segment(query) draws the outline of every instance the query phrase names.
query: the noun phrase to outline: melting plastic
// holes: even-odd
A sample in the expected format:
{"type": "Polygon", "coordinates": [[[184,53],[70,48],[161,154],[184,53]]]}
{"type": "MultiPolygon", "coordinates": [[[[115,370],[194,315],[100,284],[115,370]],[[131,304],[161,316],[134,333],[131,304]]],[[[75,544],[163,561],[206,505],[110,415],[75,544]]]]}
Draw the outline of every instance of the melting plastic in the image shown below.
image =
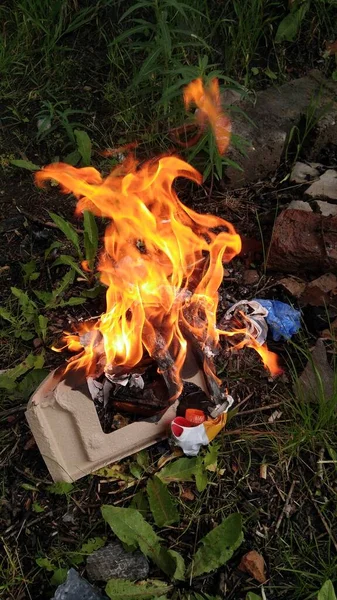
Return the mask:
{"type": "Polygon", "coordinates": [[[301,324],[301,312],[289,305],[280,301],[276,300],[256,299],[255,302],[259,303],[267,312],[265,318],[270,330],[274,341],[278,341],[282,338],[288,340],[299,331],[301,324]]]}
{"type": "Polygon", "coordinates": [[[234,400],[231,395],[227,395],[226,400],[223,404],[216,406],[210,417],[206,418],[202,423],[196,424],[187,419],[190,411],[186,411],[185,417],[178,416],[171,422],[171,432],[175,445],[179,446],[187,456],[196,456],[202,446],[207,446],[224,427],[227,421],[227,413],[229,409],[233,404],[234,400]]]}

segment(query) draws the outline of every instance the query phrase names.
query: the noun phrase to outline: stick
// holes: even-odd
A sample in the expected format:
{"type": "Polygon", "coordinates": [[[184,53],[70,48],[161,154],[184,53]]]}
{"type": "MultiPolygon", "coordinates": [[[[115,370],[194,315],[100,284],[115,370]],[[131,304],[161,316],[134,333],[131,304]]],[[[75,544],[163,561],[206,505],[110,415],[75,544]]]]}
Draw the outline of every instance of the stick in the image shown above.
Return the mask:
{"type": "Polygon", "coordinates": [[[283,508],[275,527],[275,531],[278,531],[279,528],[285,515],[291,499],[296,483],[298,483],[297,481],[293,481],[292,483],[288,494],[283,508]]]}

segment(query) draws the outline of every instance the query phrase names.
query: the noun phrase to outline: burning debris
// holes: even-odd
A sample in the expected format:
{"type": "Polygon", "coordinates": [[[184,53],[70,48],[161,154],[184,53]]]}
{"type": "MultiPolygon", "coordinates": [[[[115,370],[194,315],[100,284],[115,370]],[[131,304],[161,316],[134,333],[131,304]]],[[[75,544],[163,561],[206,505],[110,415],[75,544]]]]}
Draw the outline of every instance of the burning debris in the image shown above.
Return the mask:
{"type": "MultiPolygon", "coordinates": [[[[93,167],[77,168],[61,163],[49,165],[35,175],[37,183],[42,186],[48,180],[57,181],[65,193],[73,193],[78,200],[76,214],[89,210],[96,216],[109,219],[104,238],[104,246],[98,265],[101,281],[106,287],[106,312],[97,319],[79,324],[75,333],[65,333],[60,350],[66,349],[75,353],[64,368],[63,379],[72,373],[87,382],[92,398],[106,406],[111,404],[115,411],[130,414],[144,422],[144,418],[156,423],[177,399],[188,406],[184,415],[178,414],[171,427],[174,440],[188,454],[196,454],[201,444],[207,444],[225,424],[227,411],[233,400],[222,387],[215,370],[214,359],[218,351],[220,336],[228,341],[228,349],[254,348],[260,355],[266,368],[274,375],[280,372],[276,355],[268,350],[265,342],[267,329],[265,318],[269,312],[257,302],[241,303],[230,308],[221,325],[217,326],[218,289],[222,282],[225,264],[231,261],[241,250],[241,239],[232,224],[217,216],[198,214],[180,201],[174,188],[174,182],[179,176],[201,185],[202,175],[178,156],[166,155],[141,163],[131,154],[105,178],[93,167]],[[196,377],[198,381],[193,391],[187,395],[185,385],[196,377]]],[[[213,130],[219,151],[224,153],[230,140],[230,123],[221,110],[218,82],[214,80],[206,90],[199,79],[185,88],[184,98],[187,106],[194,104],[198,107],[197,122],[202,131],[208,121],[213,130]]]]}

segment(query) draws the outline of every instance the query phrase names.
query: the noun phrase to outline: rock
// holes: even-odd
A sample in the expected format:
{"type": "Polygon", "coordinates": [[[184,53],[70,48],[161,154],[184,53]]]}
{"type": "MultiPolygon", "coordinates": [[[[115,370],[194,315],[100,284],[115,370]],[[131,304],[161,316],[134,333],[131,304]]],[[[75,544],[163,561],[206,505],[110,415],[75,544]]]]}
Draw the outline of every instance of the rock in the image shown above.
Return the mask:
{"type": "Polygon", "coordinates": [[[266,577],[265,564],[263,557],[257,551],[253,550],[244,555],[241,560],[239,566],[239,570],[246,572],[250,575],[257,581],[262,584],[266,581],[266,577]]]}
{"type": "Polygon", "coordinates": [[[337,205],[324,201],[316,201],[316,204],[319,209],[321,214],[324,216],[337,216],[337,205]]]}
{"type": "MultiPolygon", "coordinates": [[[[287,83],[277,88],[271,87],[256,94],[256,99],[254,106],[250,100],[245,100],[237,104],[240,110],[232,113],[232,128],[234,134],[248,141],[248,146],[244,146],[245,156],[240,153],[238,149],[231,147],[227,157],[236,162],[243,170],[242,172],[232,166],[225,169],[229,187],[233,188],[257,181],[275,171],[279,165],[292,127],[298,125],[301,118],[306,112],[314,96],[322,89],[321,100],[317,102],[317,108],[321,110],[323,102],[329,111],[333,111],[336,96],[337,84],[324,79],[319,71],[311,71],[309,75],[287,83]]],[[[326,131],[328,139],[329,127],[326,131]]]]}
{"type": "Polygon", "coordinates": [[[301,210],[309,212],[312,212],[312,209],[309,203],[304,201],[298,200],[295,200],[291,201],[288,207],[288,209],[292,209],[301,210]]]}
{"type": "Polygon", "coordinates": [[[98,591],[87,581],[78,575],[77,571],[71,568],[68,573],[67,580],[57,588],[52,600],[107,600],[107,597],[98,591]]]}
{"type": "Polygon", "coordinates": [[[279,281],[278,283],[284,287],[290,294],[296,298],[299,298],[303,293],[306,287],[306,282],[296,279],[292,277],[287,277],[289,278],[284,278],[279,281]]]}
{"type": "Polygon", "coordinates": [[[253,285],[259,282],[260,277],[257,271],[255,270],[246,270],[243,274],[243,284],[248,285],[253,285]]]}
{"type": "Polygon", "coordinates": [[[307,189],[305,193],[309,196],[313,198],[322,197],[326,198],[330,200],[337,200],[337,171],[332,169],[328,169],[324,174],[307,189]]]}
{"type": "Polygon", "coordinates": [[[308,183],[315,179],[319,177],[319,171],[316,166],[320,166],[319,163],[314,163],[308,164],[300,162],[296,162],[291,172],[290,181],[296,183],[308,183]]]}
{"type": "MultiPolygon", "coordinates": [[[[336,105],[333,105],[327,109],[327,113],[317,122],[312,142],[310,145],[310,151],[306,153],[309,160],[315,160],[323,148],[324,150],[328,144],[333,144],[337,145],[337,110],[336,105]]],[[[333,91],[334,87],[327,86],[333,91]]],[[[332,84],[333,86],[337,83],[331,82],[332,84]]],[[[336,96],[336,89],[334,93],[336,96]]]]}
{"type": "Polygon", "coordinates": [[[288,273],[297,273],[301,270],[314,272],[337,271],[337,217],[325,217],[319,214],[299,210],[289,209],[284,211],[277,217],[274,227],[268,255],[267,267],[272,270],[284,271],[288,273]]]}
{"type": "Polygon", "coordinates": [[[294,387],[296,392],[300,399],[308,401],[319,401],[331,399],[335,391],[335,375],[333,370],[330,366],[327,359],[327,355],[323,339],[318,339],[314,348],[311,353],[311,357],[308,362],[303,372],[296,382],[294,387]]]}
{"type": "Polygon", "coordinates": [[[128,579],[134,581],[146,579],[149,573],[149,564],[145,556],[139,552],[126,552],[123,547],[119,542],[113,542],[98,550],[88,556],[86,564],[86,570],[89,579],[93,581],[107,581],[112,578],[128,579]]]}

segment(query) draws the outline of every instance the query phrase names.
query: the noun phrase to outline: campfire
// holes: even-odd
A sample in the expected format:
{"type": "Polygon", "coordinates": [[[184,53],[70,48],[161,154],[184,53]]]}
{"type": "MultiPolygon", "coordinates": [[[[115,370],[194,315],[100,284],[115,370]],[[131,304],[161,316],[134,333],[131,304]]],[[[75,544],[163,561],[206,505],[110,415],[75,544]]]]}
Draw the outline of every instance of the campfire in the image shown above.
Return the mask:
{"type": "MultiPolygon", "coordinates": [[[[72,193],[77,199],[76,213],[80,215],[85,210],[109,221],[104,238],[104,247],[97,262],[101,281],[106,287],[106,311],[99,318],[78,324],[74,332],[66,332],[57,350],[66,349],[75,353],[62,370],[60,378],[66,380],[75,373],[88,381],[90,389],[100,390],[105,403],[112,402],[117,409],[158,421],[165,410],[174,403],[181,418],[187,410],[196,425],[200,410],[207,419],[217,419],[228,396],[217,376],[214,361],[221,337],[226,339],[228,350],[252,347],[258,352],[265,366],[274,375],[280,372],[276,355],[269,351],[265,343],[260,343],[250,313],[238,307],[222,325],[217,326],[218,291],[224,276],[224,265],[241,252],[241,239],[232,224],[217,216],[198,213],[181,203],[174,185],[179,177],[197,184],[202,184],[202,176],[197,170],[176,155],[160,156],[145,162],[139,162],[131,152],[125,160],[105,178],[93,167],[77,168],[61,163],[49,165],[36,175],[37,184],[44,185],[47,180],[55,180],[65,193],[72,193]],[[185,383],[191,374],[201,373],[202,384],[185,383]]],[[[221,110],[219,88],[216,79],[206,90],[199,79],[187,86],[184,94],[186,105],[197,105],[197,125],[202,132],[207,124],[211,125],[221,154],[226,150],[230,137],[230,122],[221,110]]]]}

